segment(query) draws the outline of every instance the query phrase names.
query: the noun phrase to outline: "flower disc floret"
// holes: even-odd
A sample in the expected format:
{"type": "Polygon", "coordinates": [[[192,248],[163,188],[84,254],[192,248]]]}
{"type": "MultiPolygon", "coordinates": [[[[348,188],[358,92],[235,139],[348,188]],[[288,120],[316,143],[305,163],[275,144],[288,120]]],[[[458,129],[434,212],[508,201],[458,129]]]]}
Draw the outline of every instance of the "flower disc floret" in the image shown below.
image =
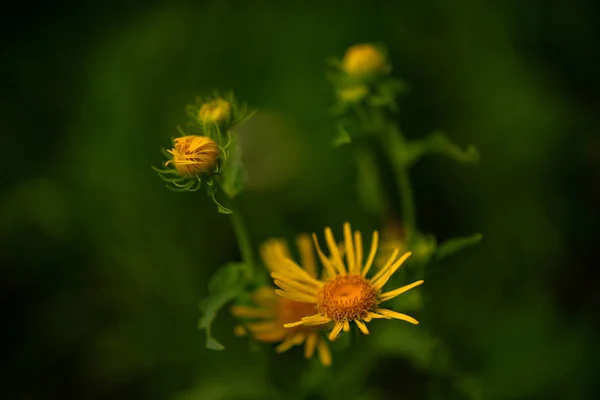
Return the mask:
{"type": "Polygon", "coordinates": [[[378,304],[377,294],[369,281],[360,275],[348,275],[346,276],[338,276],[328,281],[316,295],[317,303],[316,309],[319,313],[328,317],[335,321],[351,321],[357,319],[365,319],[370,311],[378,304]]]}

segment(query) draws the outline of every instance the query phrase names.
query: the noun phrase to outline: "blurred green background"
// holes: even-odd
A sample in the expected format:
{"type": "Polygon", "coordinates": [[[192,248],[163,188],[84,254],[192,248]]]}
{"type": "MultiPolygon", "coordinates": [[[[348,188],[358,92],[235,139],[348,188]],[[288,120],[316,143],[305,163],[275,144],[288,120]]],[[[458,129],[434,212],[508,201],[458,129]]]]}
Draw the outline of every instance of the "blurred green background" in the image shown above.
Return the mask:
{"type": "MultiPolygon", "coordinates": [[[[8,399],[235,399],[290,398],[296,381],[309,378],[299,348],[283,355],[250,351],[246,341],[232,336],[233,318],[221,312],[214,333],[227,348],[223,353],[204,349],[205,334],[197,330],[198,301],[207,295],[207,280],[219,265],[239,257],[230,223],[202,193],[172,193],[149,167],[162,162],[160,151],[185,121],[184,106],[199,95],[231,88],[260,112],[240,130],[250,185],[239,200],[255,245],[269,237],[341,226],[346,219],[365,232],[382,226],[358,205],[355,165],[350,147],[330,148],[335,129],[326,111],[335,100],[324,74],[326,57],[341,57],[349,44],[379,40],[388,46],[395,75],[409,82],[412,92],[401,100],[400,125],[409,138],[422,137],[434,129],[445,129],[458,144],[475,144],[483,157],[478,165],[466,167],[436,156],[423,159],[412,172],[420,227],[442,239],[482,231],[485,241],[431,268],[422,289],[427,306],[416,316],[429,331],[444,342],[454,369],[471,380],[486,399],[591,399],[600,394],[598,327],[599,288],[593,267],[600,195],[600,81],[597,45],[600,7],[593,1],[478,2],[474,0],[403,2],[338,1],[322,2],[149,1],[142,7],[127,3],[92,2],[20,3],[2,14],[3,61],[1,161],[4,173],[0,198],[0,282],[3,304],[1,397],[8,399]]],[[[433,372],[395,350],[396,337],[364,339],[381,340],[381,354],[370,365],[345,365],[341,356],[326,377],[341,398],[465,399],[449,371],[433,372]]]]}

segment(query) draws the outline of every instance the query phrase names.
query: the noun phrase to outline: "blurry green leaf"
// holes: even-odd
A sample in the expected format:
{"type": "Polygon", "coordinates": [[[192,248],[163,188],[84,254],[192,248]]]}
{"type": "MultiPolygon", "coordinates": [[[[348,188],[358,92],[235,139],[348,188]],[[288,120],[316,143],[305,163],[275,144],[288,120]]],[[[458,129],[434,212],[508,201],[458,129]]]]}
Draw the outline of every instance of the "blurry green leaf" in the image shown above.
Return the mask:
{"type": "Polygon", "coordinates": [[[221,308],[240,294],[244,288],[245,282],[244,276],[245,264],[241,263],[229,263],[222,267],[214,274],[209,283],[209,297],[203,300],[200,305],[200,309],[203,313],[198,324],[198,328],[206,330],[207,339],[206,342],[206,347],[213,350],[223,350],[224,346],[211,336],[211,325],[218,312],[221,308]]]}
{"type": "Polygon", "coordinates": [[[417,366],[423,368],[429,367],[433,359],[434,352],[440,343],[440,340],[433,337],[428,334],[422,329],[416,326],[396,321],[382,320],[378,323],[382,326],[373,329],[381,329],[377,334],[377,338],[373,341],[375,349],[378,353],[386,356],[399,355],[407,358],[417,366]]]}
{"type": "Polygon", "coordinates": [[[337,132],[332,142],[333,147],[338,147],[344,144],[350,143],[351,142],[351,138],[348,132],[344,126],[340,123],[336,123],[336,126],[337,132]]]}
{"type": "Polygon", "coordinates": [[[478,162],[480,157],[476,148],[472,145],[467,146],[464,150],[450,141],[446,134],[442,132],[434,132],[427,138],[423,140],[417,140],[413,141],[408,144],[408,163],[411,165],[418,161],[422,157],[427,154],[437,154],[446,156],[462,164],[470,164],[478,162]]]}
{"type": "Polygon", "coordinates": [[[218,203],[216,203],[217,207],[219,213],[227,215],[228,214],[232,214],[233,212],[233,211],[225,207],[218,203]]]}
{"type": "Polygon", "coordinates": [[[474,245],[478,243],[483,239],[483,235],[479,233],[471,236],[459,238],[453,238],[446,241],[439,246],[436,252],[435,256],[438,261],[451,255],[463,249],[474,245]]]}
{"type": "Polygon", "coordinates": [[[246,171],[242,162],[241,147],[238,142],[237,135],[232,135],[230,147],[230,152],[223,174],[218,178],[222,189],[229,198],[233,198],[237,195],[244,189],[247,179],[246,171]]]}

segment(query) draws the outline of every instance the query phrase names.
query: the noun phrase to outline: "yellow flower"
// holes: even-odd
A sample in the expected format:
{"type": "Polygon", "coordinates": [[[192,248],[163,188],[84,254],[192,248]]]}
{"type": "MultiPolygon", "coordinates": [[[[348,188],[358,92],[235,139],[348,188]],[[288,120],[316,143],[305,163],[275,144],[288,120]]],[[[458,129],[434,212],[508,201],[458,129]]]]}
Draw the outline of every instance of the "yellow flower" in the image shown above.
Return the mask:
{"type": "Polygon", "coordinates": [[[174,148],[167,152],[173,155],[173,160],[168,160],[165,165],[173,164],[178,174],[183,177],[192,177],[209,173],[213,171],[217,163],[217,160],[220,154],[218,145],[211,139],[205,136],[200,136],[191,135],[180,137],[175,139],[174,144],[174,148]]]}
{"type": "MultiPolygon", "coordinates": [[[[331,363],[331,354],[324,338],[317,330],[323,327],[317,325],[309,326],[296,326],[290,329],[283,326],[315,313],[315,305],[282,297],[276,295],[274,289],[270,287],[261,287],[251,296],[256,307],[238,305],[231,308],[232,314],[239,318],[253,318],[259,320],[244,325],[254,338],[260,341],[273,343],[280,342],[275,351],[280,353],[288,350],[295,345],[304,344],[304,354],[306,358],[312,358],[316,348],[321,363],[328,367],[331,363]]],[[[281,267],[291,256],[284,240],[273,239],[266,242],[261,248],[261,254],[267,268],[273,272],[281,271],[281,267]]],[[[314,252],[309,235],[300,235],[297,240],[298,247],[305,273],[316,276],[316,261],[314,252]]],[[[241,334],[239,326],[236,330],[241,334]]]]}
{"type": "Polygon", "coordinates": [[[370,76],[389,72],[389,67],[387,64],[385,55],[383,54],[381,50],[370,44],[358,44],[349,48],[346,52],[342,61],[342,68],[349,76],[360,77],[370,76]]]}
{"type": "Polygon", "coordinates": [[[343,260],[330,228],[325,228],[325,236],[331,257],[326,257],[319,245],[317,237],[313,234],[314,243],[327,278],[318,279],[289,258],[271,274],[278,288],[275,293],[288,299],[313,304],[317,311],[314,315],[303,317],[297,321],[285,324],[286,328],[321,325],[334,322],[334,326],[329,336],[330,340],[334,340],[342,330],[349,331],[352,320],[364,334],[370,334],[364,322],[368,322],[375,318],[398,319],[418,325],[417,320],[407,315],[378,307],[380,303],[391,299],[423,283],[421,280],[394,290],[382,293],[382,287],[409,256],[410,252],[398,257],[399,250],[395,250],[384,266],[369,279],[366,277],[373,263],[378,246],[378,232],[374,232],[370,250],[366,263],[363,264],[363,250],[361,232],[355,231],[353,236],[350,224],[346,222],[344,229],[345,263],[343,260]]]}
{"type": "Polygon", "coordinates": [[[362,99],[368,94],[368,90],[367,86],[363,85],[354,86],[338,90],[338,96],[340,100],[351,103],[360,101],[362,99]]]}
{"type": "Polygon", "coordinates": [[[217,98],[209,102],[203,104],[200,108],[198,112],[198,120],[204,123],[220,123],[225,121],[229,119],[231,114],[231,104],[225,100],[217,98]]]}

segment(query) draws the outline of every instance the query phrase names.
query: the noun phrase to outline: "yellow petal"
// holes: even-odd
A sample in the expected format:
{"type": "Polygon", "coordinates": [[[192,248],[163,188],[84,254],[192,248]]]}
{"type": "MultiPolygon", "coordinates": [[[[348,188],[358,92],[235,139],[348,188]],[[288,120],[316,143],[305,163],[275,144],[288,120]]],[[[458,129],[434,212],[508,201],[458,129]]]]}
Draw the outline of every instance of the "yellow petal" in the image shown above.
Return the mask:
{"type": "Polygon", "coordinates": [[[345,332],[349,332],[350,330],[350,325],[348,321],[344,321],[343,324],[343,331],[345,332]]]}
{"type": "Polygon", "coordinates": [[[362,273],[363,278],[368,272],[373,262],[375,255],[377,251],[378,244],[378,240],[379,236],[377,231],[374,231],[372,237],[371,247],[369,255],[366,263],[362,273]]]}
{"type": "Polygon", "coordinates": [[[379,290],[386,284],[389,279],[395,272],[412,253],[408,252],[402,256],[390,267],[388,269],[385,273],[376,279],[372,279],[371,282],[375,290],[379,290]]]}
{"type": "Polygon", "coordinates": [[[292,280],[284,281],[279,280],[273,276],[275,285],[287,292],[296,294],[305,295],[309,297],[313,298],[317,291],[316,289],[307,286],[292,280]]]}
{"type": "Polygon", "coordinates": [[[316,278],[317,276],[317,269],[315,255],[313,246],[309,235],[304,234],[297,236],[297,245],[300,255],[301,265],[307,272],[311,277],[316,278]]]}
{"type": "Polygon", "coordinates": [[[365,324],[362,321],[358,320],[354,320],[354,321],[363,334],[368,335],[369,333],[369,331],[365,324]]]}
{"type": "Polygon", "coordinates": [[[290,328],[302,325],[305,323],[301,320],[302,321],[297,321],[292,323],[288,323],[284,324],[284,328],[290,328]]]}
{"type": "Polygon", "coordinates": [[[281,327],[277,323],[269,321],[270,322],[262,322],[250,323],[246,324],[246,327],[254,334],[261,332],[272,331],[277,330],[281,327]]]}
{"type": "Polygon", "coordinates": [[[304,354],[305,358],[309,359],[313,356],[318,337],[316,332],[309,332],[307,336],[305,344],[305,349],[304,354]]]}
{"type": "Polygon", "coordinates": [[[309,326],[320,325],[331,322],[331,319],[327,317],[320,314],[314,314],[316,315],[305,317],[303,317],[302,320],[303,324],[309,326]]]}
{"type": "Polygon", "coordinates": [[[331,354],[329,349],[324,339],[319,338],[318,343],[319,358],[321,362],[324,366],[330,366],[332,362],[331,354]]]}
{"type": "Polygon", "coordinates": [[[381,314],[396,319],[398,319],[406,321],[416,325],[416,324],[420,323],[417,320],[405,314],[399,313],[394,311],[382,309],[377,309],[376,311],[381,314]]]}
{"type": "Polygon", "coordinates": [[[334,236],[330,227],[325,227],[325,237],[329,250],[334,262],[332,263],[337,270],[339,274],[343,275],[347,274],[346,270],[341,258],[334,236]]]}
{"type": "Polygon", "coordinates": [[[307,295],[296,292],[291,293],[283,290],[277,289],[276,288],[275,293],[278,295],[295,301],[311,303],[316,303],[316,299],[312,296],[307,295]]]}
{"type": "Polygon", "coordinates": [[[236,305],[231,307],[231,313],[235,316],[239,318],[270,318],[274,317],[273,311],[247,306],[236,305]]]}
{"type": "Polygon", "coordinates": [[[389,271],[389,269],[396,259],[397,256],[399,252],[399,249],[394,249],[394,250],[386,262],[379,270],[371,279],[371,282],[375,282],[379,279],[389,271]]]}
{"type": "Polygon", "coordinates": [[[329,336],[329,339],[332,341],[336,339],[343,327],[343,322],[336,322],[336,324],[329,336]]]}
{"type": "Polygon", "coordinates": [[[350,223],[346,222],[343,228],[346,256],[347,265],[349,273],[355,273],[355,265],[356,265],[354,245],[353,241],[351,228],[350,223]]]}
{"type": "Polygon", "coordinates": [[[331,263],[331,262],[325,255],[322,251],[319,244],[317,235],[313,233],[312,238],[313,236],[313,241],[315,245],[315,248],[320,259],[322,264],[330,277],[333,277],[337,275],[331,263]]]}
{"type": "Polygon", "coordinates": [[[413,283],[394,290],[384,293],[380,295],[379,300],[382,302],[389,300],[415,287],[420,285],[425,281],[421,280],[420,280],[413,283]]]}
{"type": "Polygon", "coordinates": [[[363,257],[363,253],[362,238],[360,231],[359,232],[358,230],[354,232],[354,240],[356,253],[356,257],[355,272],[353,273],[360,273],[362,268],[363,257]]]}
{"type": "Polygon", "coordinates": [[[288,336],[284,341],[275,348],[276,352],[279,353],[285,352],[295,345],[294,336],[288,336]]]}

